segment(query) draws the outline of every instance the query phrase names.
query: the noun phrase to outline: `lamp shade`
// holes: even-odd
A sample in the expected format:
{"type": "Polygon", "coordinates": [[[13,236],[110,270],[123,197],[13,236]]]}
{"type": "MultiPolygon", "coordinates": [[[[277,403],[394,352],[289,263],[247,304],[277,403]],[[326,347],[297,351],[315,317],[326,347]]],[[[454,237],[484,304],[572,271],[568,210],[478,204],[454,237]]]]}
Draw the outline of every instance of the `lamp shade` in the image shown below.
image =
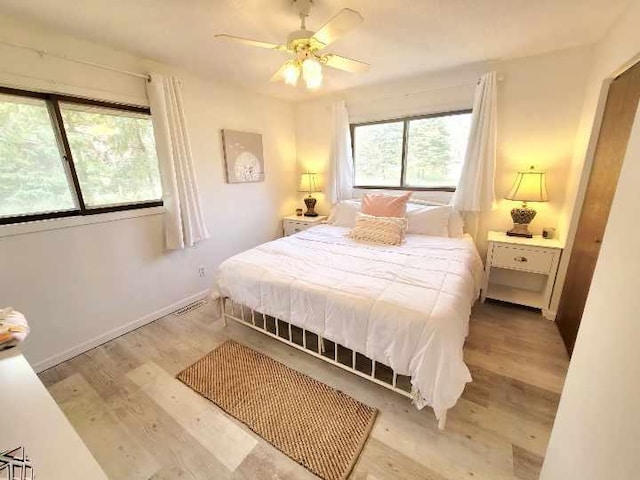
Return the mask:
{"type": "Polygon", "coordinates": [[[296,86],[300,75],[300,67],[293,61],[289,61],[286,65],[283,72],[284,82],[289,85],[296,86]]]}
{"type": "Polygon", "coordinates": [[[528,170],[518,172],[510,192],[504,197],[509,200],[527,202],[544,202],[548,201],[548,196],[546,186],[546,172],[534,170],[533,166],[528,170]]]}
{"type": "Polygon", "coordinates": [[[302,173],[299,188],[299,192],[306,192],[310,193],[322,191],[322,187],[320,175],[317,173],[302,173]]]}
{"type": "Polygon", "coordinates": [[[302,63],[302,75],[308,89],[315,89],[320,87],[322,83],[323,76],[322,75],[322,67],[320,63],[316,58],[312,57],[307,57],[302,63]]]}

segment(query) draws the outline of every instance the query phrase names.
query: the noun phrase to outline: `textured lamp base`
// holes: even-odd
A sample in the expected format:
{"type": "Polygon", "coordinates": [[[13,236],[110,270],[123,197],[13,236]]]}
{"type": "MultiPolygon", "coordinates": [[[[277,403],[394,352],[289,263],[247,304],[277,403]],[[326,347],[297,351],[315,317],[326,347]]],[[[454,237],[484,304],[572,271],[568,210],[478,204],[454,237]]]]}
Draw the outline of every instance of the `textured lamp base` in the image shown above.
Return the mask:
{"type": "Polygon", "coordinates": [[[531,238],[534,236],[528,231],[528,224],[522,224],[514,223],[512,229],[506,232],[506,236],[513,236],[531,238]]]}
{"type": "Polygon", "coordinates": [[[317,217],[318,215],[319,214],[315,212],[316,199],[310,196],[306,198],[305,197],[304,202],[307,208],[307,210],[304,214],[304,216],[309,217],[317,217]]]}
{"type": "Polygon", "coordinates": [[[529,223],[533,220],[536,214],[535,210],[523,206],[520,208],[515,208],[511,210],[511,215],[513,222],[513,228],[505,233],[509,236],[515,236],[528,238],[532,238],[534,236],[529,232],[528,227],[529,223]]]}

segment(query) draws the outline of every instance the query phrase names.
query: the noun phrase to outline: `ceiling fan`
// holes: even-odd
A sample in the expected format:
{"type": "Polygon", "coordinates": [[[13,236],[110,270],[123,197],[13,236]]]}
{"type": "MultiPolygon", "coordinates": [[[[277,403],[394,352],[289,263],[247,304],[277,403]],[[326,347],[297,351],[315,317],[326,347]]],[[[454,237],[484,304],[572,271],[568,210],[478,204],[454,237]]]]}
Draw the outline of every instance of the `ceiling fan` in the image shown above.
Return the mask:
{"type": "Polygon", "coordinates": [[[328,21],[316,32],[311,31],[306,29],[306,20],[309,15],[314,0],[292,0],[297,9],[301,22],[300,29],[290,33],[287,38],[286,44],[276,44],[244,38],[226,34],[216,34],[217,38],[238,42],[246,45],[288,53],[292,58],[288,61],[272,76],[271,81],[282,81],[293,86],[297,85],[298,80],[301,75],[308,89],[315,89],[321,86],[323,77],[322,72],[322,65],[353,73],[365,72],[370,67],[366,63],[330,53],[321,53],[323,49],[363,22],[363,17],[356,11],[348,8],[344,8],[328,21]]]}

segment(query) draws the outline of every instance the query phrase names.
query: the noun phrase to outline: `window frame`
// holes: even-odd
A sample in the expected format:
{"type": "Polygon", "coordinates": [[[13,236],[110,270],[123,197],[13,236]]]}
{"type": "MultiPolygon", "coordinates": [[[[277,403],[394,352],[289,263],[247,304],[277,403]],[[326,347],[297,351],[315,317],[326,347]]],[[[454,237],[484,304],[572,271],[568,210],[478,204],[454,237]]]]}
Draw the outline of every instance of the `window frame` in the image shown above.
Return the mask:
{"type": "Polygon", "coordinates": [[[425,191],[456,192],[456,186],[428,187],[414,187],[406,185],[406,171],[408,147],[409,125],[409,121],[473,113],[471,109],[462,109],[449,111],[418,115],[393,118],[389,119],[366,122],[354,123],[350,123],[351,144],[353,155],[354,180],[353,189],[360,189],[389,190],[414,191],[425,191]],[[400,186],[394,186],[357,185],[355,182],[356,160],[355,155],[355,130],[357,127],[364,126],[388,123],[396,123],[403,122],[403,132],[400,186]]]}
{"type": "Polygon", "coordinates": [[[0,94],[10,95],[31,98],[35,98],[45,101],[50,114],[51,124],[62,158],[63,166],[70,180],[69,185],[71,192],[77,202],[78,208],[50,212],[0,217],[0,226],[14,224],[44,220],[95,215],[107,213],[163,206],[163,199],[96,207],[86,207],[76,170],[75,164],[63,122],[60,106],[60,102],[67,103],[81,104],[115,110],[132,112],[151,116],[151,111],[149,107],[121,103],[109,102],[74,96],[25,90],[0,86],[0,94]]]}

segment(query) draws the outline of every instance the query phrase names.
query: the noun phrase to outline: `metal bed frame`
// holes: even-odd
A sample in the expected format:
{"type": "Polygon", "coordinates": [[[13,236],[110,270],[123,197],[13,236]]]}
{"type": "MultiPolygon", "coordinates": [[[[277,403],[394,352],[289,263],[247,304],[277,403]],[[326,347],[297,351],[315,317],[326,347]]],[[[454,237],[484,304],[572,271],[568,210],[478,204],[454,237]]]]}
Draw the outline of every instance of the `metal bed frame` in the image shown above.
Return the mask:
{"type": "MultiPolygon", "coordinates": [[[[333,357],[322,354],[326,351],[325,344],[325,339],[320,335],[274,317],[264,314],[238,303],[227,297],[221,297],[221,312],[224,326],[226,327],[228,318],[232,320],[324,361],[411,399],[413,398],[411,391],[398,387],[399,376],[390,366],[371,359],[361,353],[332,341],[328,340],[333,346],[333,357]],[[387,382],[376,376],[376,365],[380,365],[391,372],[391,381],[387,382]],[[371,364],[370,373],[364,372],[356,368],[358,355],[368,360],[371,364]],[[339,361],[338,354],[339,348],[352,352],[350,365],[339,361]],[[293,328],[301,331],[302,343],[294,342],[293,328]],[[307,339],[308,334],[317,338],[315,347],[309,347],[307,339]],[[272,332],[268,327],[268,319],[273,319],[274,327],[272,332]],[[283,333],[280,327],[281,323],[285,325],[283,333]]],[[[446,419],[446,410],[438,421],[438,430],[444,430],[446,419]]]]}

